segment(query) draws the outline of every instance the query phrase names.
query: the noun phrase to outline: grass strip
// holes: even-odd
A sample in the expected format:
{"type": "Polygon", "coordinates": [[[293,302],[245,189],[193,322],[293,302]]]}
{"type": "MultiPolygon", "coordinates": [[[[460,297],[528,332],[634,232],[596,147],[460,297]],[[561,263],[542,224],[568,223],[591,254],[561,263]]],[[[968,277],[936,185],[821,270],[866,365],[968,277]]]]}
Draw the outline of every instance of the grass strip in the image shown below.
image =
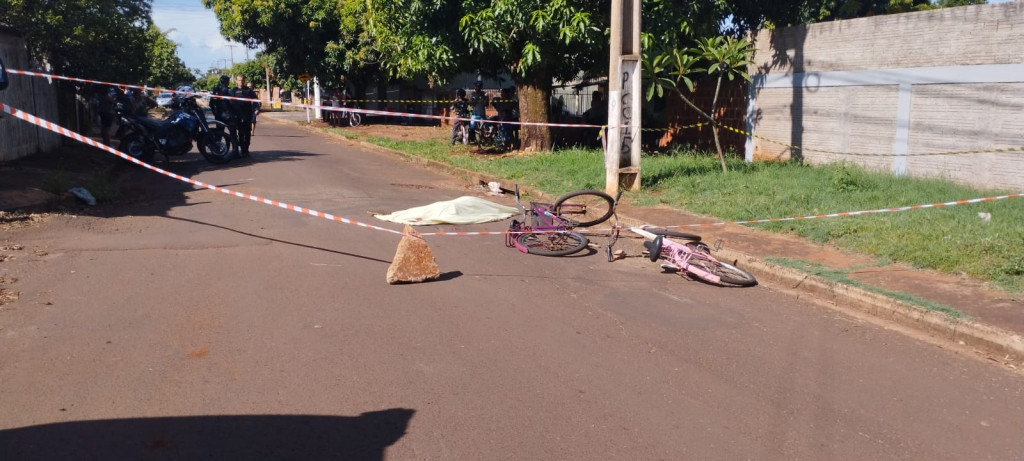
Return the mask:
{"type": "MultiPolygon", "coordinates": [[[[626,194],[623,199],[639,206],[666,205],[726,221],[793,217],[917,205],[1000,195],[1009,191],[975,188],[939,179],[897,177],[885,171],[873,171],[848,163],[811,165],[794,162],[745,162],[737,155],[727,156],[728,173],[723,173],[714,155],[690,149],[677,149],[667,153],[643,156],[642,191],[626,194]]],[[[1018,294],[1024,290],[1024,199],[1010,199],[986,203],[846,217],[759,224],[753,226],[773,232],[793,234],[865,254],[952,274],[965,274],[991,283],[994,287],[1018,294]]],[[[449,146],[447,130],[439,128],[437,136],[419,140],[399,140],[383,137],[370,137],[367,142],[469,170],[504,178],[556,195],[578,189],[604,189],[604,153],[595,149],[568,149],[532,154],[498,155],[473,154],[466,146],[449,146]]],[[[666,226],[688,223],[658,223],[666,226]]]]}
{"type": "Polygon", "coordinates": [[[942,313],[951,318],[961,320],[969,318],[967,314],[944,304],[931,301],[912,294],[888,290],[858,281],[850,278],[849,273],[864,267],[857,267],[846,269],[838,269],[830,268],[822,264],[803,260],[777,257],[768,257],[766,261],[785,267],[798,270],[809,274],[817,276],[829,281],[859,288],[897,300],[909,305],[920,307],[930,311],[942,313]]]}

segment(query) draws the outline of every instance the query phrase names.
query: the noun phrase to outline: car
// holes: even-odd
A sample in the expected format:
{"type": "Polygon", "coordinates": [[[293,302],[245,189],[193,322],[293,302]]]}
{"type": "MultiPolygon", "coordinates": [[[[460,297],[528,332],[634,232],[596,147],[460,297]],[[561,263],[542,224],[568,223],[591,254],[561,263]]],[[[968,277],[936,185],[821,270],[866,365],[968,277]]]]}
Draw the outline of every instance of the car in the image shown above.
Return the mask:
{"type": "Polygon", "coordinates": [[[155,99],[158,105],[162,107],[166,107],[171,104],[173,99],[174,93],[170,92],[161,92],[155,99]]]}

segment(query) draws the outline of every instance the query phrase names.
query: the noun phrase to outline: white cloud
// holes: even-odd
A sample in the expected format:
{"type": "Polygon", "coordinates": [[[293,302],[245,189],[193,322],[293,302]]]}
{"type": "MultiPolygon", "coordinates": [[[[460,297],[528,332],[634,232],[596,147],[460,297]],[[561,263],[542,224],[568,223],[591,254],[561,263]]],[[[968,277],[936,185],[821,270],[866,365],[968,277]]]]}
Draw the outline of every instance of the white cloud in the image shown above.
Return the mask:
{"type": "Polygon", "coordinates": [[[152,17],[154,22],[161,30],[169,31],[168,37],[178,44],[178,54],[188,68],[198,68],[202,70],[232,62],[242,62],[245,58],[245,49],[236,44],[233,50],[229,47],[231,43],[220,35],[218,21],[213,11],[203,8],[199,0],[194,0],[194,4],[189,0],[155,0],[153,4],[152,17]]]}

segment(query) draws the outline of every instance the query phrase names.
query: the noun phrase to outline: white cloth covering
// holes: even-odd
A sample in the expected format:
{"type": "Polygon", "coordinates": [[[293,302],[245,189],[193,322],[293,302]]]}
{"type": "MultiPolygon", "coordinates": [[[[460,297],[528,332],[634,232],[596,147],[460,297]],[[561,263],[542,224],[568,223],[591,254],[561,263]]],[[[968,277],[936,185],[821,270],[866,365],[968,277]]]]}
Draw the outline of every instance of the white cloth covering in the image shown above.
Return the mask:
{"type": "Polygon", "coordinates": [[[463,224],[471,224],[491,222],[507,219],[520,213],[519,209],[490,202],[480,198],[469,196],[464,196],[448,201],[443,201],[391,213],[373,215],[379,219],[397,223],[413,225],[463,224]]]}

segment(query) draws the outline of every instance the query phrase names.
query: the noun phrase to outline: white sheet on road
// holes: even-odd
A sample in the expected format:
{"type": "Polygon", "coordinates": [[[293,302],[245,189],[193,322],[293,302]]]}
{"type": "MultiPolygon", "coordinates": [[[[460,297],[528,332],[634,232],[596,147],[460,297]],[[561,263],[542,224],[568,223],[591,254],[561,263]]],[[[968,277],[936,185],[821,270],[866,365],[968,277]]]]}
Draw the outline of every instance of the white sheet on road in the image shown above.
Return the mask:
{"type": "Polygon", "coordinates": [[[501,205],[480,198],[468,196],[464,196],[448,201],[444,201],[387,214],[379,214],[373,215],[379,219],[403,224],[416,225],[459,224],[470,224],[491,222],[507,219],[520,213],[518,208],[501,205]]]}

